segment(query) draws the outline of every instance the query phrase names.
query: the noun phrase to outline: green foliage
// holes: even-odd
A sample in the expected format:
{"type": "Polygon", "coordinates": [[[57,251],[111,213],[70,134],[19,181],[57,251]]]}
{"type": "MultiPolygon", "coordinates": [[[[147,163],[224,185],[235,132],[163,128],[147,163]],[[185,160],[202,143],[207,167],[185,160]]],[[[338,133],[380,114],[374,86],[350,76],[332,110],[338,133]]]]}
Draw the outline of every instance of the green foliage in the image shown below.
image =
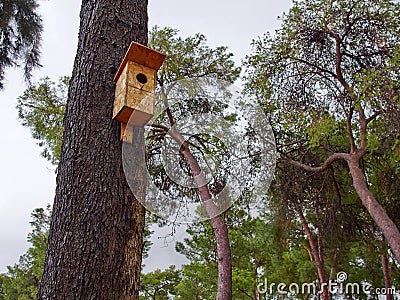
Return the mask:
{"type": "MultiPolygon", "coordinates": [[[[318,278],[315,262],[311,255],[310,246],[299,221],[294,212],[288,207],[278,203],[281,198],[277,198],[267,206],[263,214],[255,218],[250,216],[245,210],[233,209],[223,215],[229,227],[229,239],[231,244],[233,264],[233,299],[262,299],[268,295],[268,299],[281,296],[275,287],[272,294],[264,295],[257,294],[257,285],[266,279],[268,283],[283,283],[288,286],[292,283],[316,283],[318,278]]],[[[353,211],[348,207],[342,208],[347,216],[333,215],[331,210],[327,207],[321,213],[321,219],[317,220],[312,210],[305,208],[305,212],[311,228],[318,228],[319,222],[324,223],[323,236],[325,267],[329,277],[334,280],[337,272],[346,272],[349,277],[347,282],[362,283],[368,283],[375,287],[384,287],[381,266],[381,255],[386,251],[381,242],[373,240],[373,236],[368,234],[365,228],[361,228],[362,232],[355,231],[348,226],[362,226],[363,219],[355,214],[359,209],[353,211]],[[333,217],[339,218],[336,223],[329,225],[328,220],[333,217]],[[330,226],[337,226],[337,232],[330,226]]],[[[211,226],[205,222],[190,225],[187,230],[189,237],[181,243],[177,243],[177,251],[187,257],[190,262],[179,270],[180,276],[174,283],[177,289],[169,290],[170,298],[162,298],[164,291],[162,287],[172,282],[169,278],[170,270],[164,272],[158,271],[142,275],[145,281],[150,283],[153,291],[160,286],[160,297],[152,298],[148,296],[142,299],[202,299],[206,300],[215,298],[217,287],[217,264],[216,247],[211,226]],[[151,280],[147,279],[148,274],[151,280]]],[[[400,273],[395,264],[391,263],[391,270],[392,282],[395,286],[400,278],[400,273]]],[[[291,295],[291,299],[304,299],[305,295],[301,294],[291,295]]],[[[368,299],[365,294],[352,295],[360,299],[368,299]]],[[[310,297],[318,297],[317,290],[310,297]]],[[[317,232],[313,230],[315,239],[317,232]]]]}
{"type": "Polygon", "coordinates": [[[380,270],[380,260],[372,256],[378,253],[365,245],[367,241],[384,250],[385,243],[379,230],[361,205],[356,195],[346,162],[337,160],[324,172],[313,174],[285,165],[289,158],[313,167],[323,165],[327,158],[334,153],[353,153],[363,148],[365,152],[360,163],[370,190],[386,210],[394,222],[398,224],[398,167],[400,128],[399,90],[400,66],[399,62],[400,40],[400,2],[385,0],[346,1],[340,0],[293,1],[293,8],[282,17],[282,26],[272,35],[266,35],[253,42],[253,53],[246,58],[246,91],[256,96],[270,118],[282,162],[278,166],[275,183],[272,187],[272,202],[286,206],[285,215],[295,218],[294,204],[301,206],[317,240],[317,232],[321,235],[327,274],[332,270],[338,271],[343,270],[351,274],[364,274],[357,277],[373,284],[383,284],[381,271],[372,273],[371,269],[380,270]],[[356,267],[356,261],[363,261],[361,273],[356,267]],[[364,131],[363,117],[368,125],[364,131]],[[364,251],[370,253],[369,257],[363,256],[364,251]]]}
{"type": "MultiPolygon", "coordinates": [[[[271,263],[273,260],[273,253],[271,225],[262,218],[252,218],[245,210],[237,209],[232,209],[224,214],[224,217],[229,229],[229,240],[231,245],[233,272],[233,299],[256,299],[257,289],[257,284],[264,279],[266,275],[274,269],[271,263]]],[[[182,279],[179,285],[178,291],[179,299],[192,299],[189,295],[197,295],[198,299],[210,299],[215,298],[215,294],[217,282],[217,262],[216,247],[213,237],[213,231],[209,224],[204,222],[190,225],[187,231],[191,237],[185,239],[183,243],[177,243],[177,251],[183,254],[192,262],[182,268],[182,279]]],[[[276,261],[280,268],[282,260],[276,261]]]]}
{"type": "Polygon", "coordinates": [[[352,113],[362,108],[368,117],[377,112],[386,125],[385,132],[398,138],[398,117],[399,63],[400,5],[392,1],[366,0],[368,1],[313,0],[311,1],[294,1],[294,6],[282,19],[282,26],[273,36],[267,35],[253,42],[253,54],[247,57],[245,64],[247,68],[246,81],[246,90],[258,97],[271,117],[271,122],[276,131],[278,143],[286,144],[297,139],[302,140],[303,144],[309,142],[309,147],[322,146],[335,151],[337,133],[342,133],[341,142],[349,142],[346,131],[346,120],[350,117],[352,129],[356,139],[360,139],[358,124],[358,115],[352,113]],[[334,123],[345,129],[332,134],[334,123]]]}
{"type": "MultiPolygon", "coordinates": [[[[166,59],[157,74],[157,90],[158,96],[154,121],[158,126],[151,127],[146,134],[146,161],[153,181],[158,188],[160,204],[165,199],[169,205],[157,205],[163,209],[162,213],[169,216],[175,214],[179,210],[178,214],[184,211],[180,203],[200,203],[197,188],[190,187],[178,184],[167,173],[166,168],[163,164],[163,156],[161,149],[163,144],[174,145],[173,141],[169,144],[169,138],[165,129],[177,125],[185,120],[192,120],[202,114],[211,114],[227,121],[226,123],[210,124],[222,132],[223,127],[230,119],[231,125],[235,120],[235,116],[224,111],[227,106],[227,101],[223,96],[228,92],[226,87],[237,79],[241,69],[236,67],[232,58],[233,54],[228,51],[227,47],[209,47],[204,35],[198,34],[184,38],[178,36],[178,31],[168,27],[164,28],[154,27],[149,33],[149,41],[148,46],[167,55],[166,59]]],[[[226,148],[221,139],[211,133],[206,132],[192,135],[188,138],[189,149],[203,170],[215,170],[208,186],[212,195],[218,194],[225,185],[228,171],[230,158],[227,154],[226,148]]],[[[186,178],[190,171],[183,156],[171,154],[168,166],[176,178],[186,178]]],[[[198,122],[203,121],[200,116],[198,122]]]]}
{"type": "Polygon", "coordinates": [[[18,102],[17,106],[18,112],[18,116],[23,126],[28,127],[31,131],[33,138],[38,140],[38,145],[43,148],[42,156],[50,160],[53,164],[57,164],[59,159],[61,149],[63,129],[63,118],[67,97],[69,77],[61,77],[57,84],[48,78],[44,78],[38,83],[25,90],[24,94],[18,98],[18,102]]]}
{"type": "MultiPolygon", "coordinates": [[[[195,299],[202,300],[215,299],[217,292],[217,266],[216,262],[209,263],[199,262],[194,261],[190,264],[184,265],[182,269],[182,278],[177,287],[177,299],[188,300],[195,299]]],[[[212,235],[210,238],[212,239],[212,235]]]]}
{"type": "Polygon", "coordinates": [[[12,266],[8,266],[8,270],[6,274],[0,274],[0,299],[5,300],[21,300],[36,299],[36,296],[42,275],[46,251],[48,235],[51,218],[51,210],[49,205],[46,209],[40,208],[34,210],[31,215],[32,221],[30,222],[32,229],[28,236],[28,240],[31,244],[31,247],[19,258],[19,262],[12,266]]]}
{"type": "Polygon", "coordinates": [[[30,75],[33,68],[40,66],[39,62],[41,37],[43,28],[42,25],[42,20],[37,11],[39,5],[37,0],[13,0],[9,1],[2,1],[0,5],[0,90],[4,87],[3,82],[5,78],[5,68],[23,65],[25,78],[29,81],[30,75]]]}
{"type": "Polygon", "coordinates": [[[162,300],[166,300],[171,299],[172,296],[176,295],[177,286],[180,280],[181,272],[180,270],[176,270],[175,266],[170,266],[169,268],[163,271],[158,269],[152,272],[141,275],[141,279],[140,292],[141,294],[140,299],[162,300]]]}
{"type": "Polygon", "coordinates": [[[178,36],[178,30],[167,27],[161,28],[154,26],[150,32],[148,46],[153,49],[157,50],[167,55],[166,59],[158,74],[157,82],[162,86],[184,79],[203,78],[213,79],[217,78],[232,83],[237,79],[241,69],[237,67],[236,68],[232,59],[233,54],[228,52],[226,47],[222,46],[215,48],[211,48],[206,45],[206,37],[199,33],[184,39],[178,36]]]}
{"type": "MultiPolygon", "coordinates": [[[[155,222],[151,219],[152,215],[148,212],[147,212],[145,217],[146,221],[145,222],[144,233],[144,237],[142,253],[142,258],[144,259],[148,257],[150,249],[153,243],[152,243],[150,239],[151,235],[155,232],[150,229],[150,225],[155,222]]],[[[143,267],[144,267],[143,263],[142,266],[143,267]]]]}

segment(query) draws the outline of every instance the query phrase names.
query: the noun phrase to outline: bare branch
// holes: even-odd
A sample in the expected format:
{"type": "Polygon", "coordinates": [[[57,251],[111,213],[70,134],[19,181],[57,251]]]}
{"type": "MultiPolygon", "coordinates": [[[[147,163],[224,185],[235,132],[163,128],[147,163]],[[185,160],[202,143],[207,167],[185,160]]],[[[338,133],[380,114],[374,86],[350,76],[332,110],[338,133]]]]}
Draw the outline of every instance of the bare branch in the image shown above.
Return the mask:
{"type": "Polygon", "coordinates": [[[147,125],[155,128],[159,128],[162,129],[166,132],[170,131],[168,130],[170,129],[166,126],[158,123],[151,123],[147,125]]]}
{"type": "Polygon", "coordinates": [[[382,111],[380,110],[374,113],[369,117],[366,119],[367,124],[374,120],[375,119],[380,115],[382,114],[382,111]]]}
{"type": "Polygon", "coordinates": [[[161,92],[161,97],[163,101],[166,113],[167,113],[168,119],[171,127],[173,127],[175,123],[172,113],[170,109],[167,96],[167,92],[165,90],[164,86],[160,86],[161,92]]]}
{"type": "Polygon", "coordinates": [[[341,47],[341,41],[339,37],[335,33],[334,36],[336,43],[335,49],[336,53],[336,64],[335,69],[336,67],[336,72],[337,78],[341,84],[345,89],[348,93],[350,97],[354,101],[353,96],[354,98],[352,89],[344,79],[341,67],[342,58],[341,47]]]}
{"type": "Polygon", "coordinates": [[[313,167],[298,161],[293,160],[289,158],[287,159],[281,160],[284,162],[303,169],[310,172],[321,172],[327,170],[332,163],[337,160],[343,159],[344,160],[349,160],[350,158],[350,154],[344,153],[335,153],[331,155],[330,155],[324,163],[323,165],[317,167],[313,167]]]}
{"type": "Polygon", "coordinates": [[[288,57],[288,58],[293,60],[296,61],[303,63],[320,71],[320,72],[328,74],[332,76],[332,77],[337,79],[337,75],[331,71],[324,69],[319,66],[312,63],[306,60],[300,58],[292,57],[288,57]]]}
{"type": "Polygon", "coordinates": [[[159,133],[147,136],[146,138],[149,139],[157,138],[158,137],[164,136],[168,133],[165,132],[161,132],[163,133],[159,133]]]}
{"type": "Polygon", "coordinates": [[[281,144],[277,143],[277,147],[280,148],[282,148],[294,145],[300,143],[308,141],[306,140],[308,139],[303,139],[305,138],[301,139],[291,142],[285,144],[281,144]]]}

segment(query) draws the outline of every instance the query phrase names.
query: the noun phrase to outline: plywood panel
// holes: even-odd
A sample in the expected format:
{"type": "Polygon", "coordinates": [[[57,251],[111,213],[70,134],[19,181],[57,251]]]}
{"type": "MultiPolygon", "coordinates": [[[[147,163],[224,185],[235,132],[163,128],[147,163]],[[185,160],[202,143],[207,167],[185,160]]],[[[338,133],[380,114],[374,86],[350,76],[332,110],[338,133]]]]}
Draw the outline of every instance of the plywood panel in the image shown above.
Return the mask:
{"type": "MultiPolygon", "coordinates": [[[[148,120],[152,117],[154,113],[155,99],[155,94],[140,90],[130,86],[128,86],[127,90],[125,90],[116,97],[114,102],[113,117],[117,120],[121,122],[128,123],[129,120],[132,113],[135,112],[135,118],[133,116],[130,121],[133,122],[137,127],[135,119],[141,120],[144,119],[148,120]],[[146,115],[142,119],[140,116],[141,112],[146,115]]],[[[140,124],[142,124],[142,121],[138,121],[140,124]]]]}
{"type": "MultiPolygon", "coordinates": [[[[129,61],[126,66],[127,71],[128,75],[127,84],[136,88],[150,92],[154,92],[156,87],[155,85],[156,71],[154,71],[154,70],[144,66],[131,61],[129,61]],[[143,83],[139,82],[138,77],[139,74],[145,75],[146,79],[146,83],[143,83]]],[[[123,79],[125,71],[121,74],[120,80],[119,78],[118,83],[121,79],[123,79]]]]}
{"type": "Polygon", "coordinates": [[[152,69],[156,71],[160,68],[166,56],[166,55],[135,42],[132,42],[114,78],[114,81],[117,82],[124,68],[128,61],[132,61],[144,66],[152,69]]]}

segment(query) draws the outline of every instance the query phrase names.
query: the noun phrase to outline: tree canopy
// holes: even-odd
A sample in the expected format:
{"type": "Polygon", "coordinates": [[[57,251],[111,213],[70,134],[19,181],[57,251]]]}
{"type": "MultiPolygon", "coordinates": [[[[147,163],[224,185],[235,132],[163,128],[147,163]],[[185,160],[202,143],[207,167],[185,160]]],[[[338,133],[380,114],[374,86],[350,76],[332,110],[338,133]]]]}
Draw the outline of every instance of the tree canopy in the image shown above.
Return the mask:
{"type": "Polygon", "coordinates": [[[38,145],[43,148],[42,155],[54,164],[58,163],[60,155],[62,141],[63,127],[63,119],[67,97],[69,77],[62,77],[57,84],[48,78],[44,78],[24,91],[24,94],[18,98],[17,108],[18,112],[18,116],[23,126],[28,127],[31,131],[33,138],[38,141],[38,145]]]}
{"type": "Polygon", "coordinates": [[[33,69],[39,66],[41,36],[43,31],[42,20],[37,10],[39,5],[37,0],[8,0],[1,2],[0,7],[0,91],[4,86],[5,70],[10,67],[17,67],[22,66],[24,71],[25,78],[29,81],[33,69]]]}
{"type": "Polygon", "coordinates": [[[37,208],[31,213],[32,220],[30,223],[32,229],[28,236],[27,240],[31,245],[25,254],[19,257],[19,262],[12,266],[8,266],[8,271],[4,274],[0,274],[0,300],[15,300],[36,299],[36,297],[43,271],[43,268],[45,257],[51,217],[50,205],[45,208],[37,208]]]}
{"type": "MultiPolygon", "coordinates": [[[[246,83],[247,91],[257,96],[270,117],[282,161],[310,172],[325,172],[339,164],[338,160],[344,160],[350,173],[354,189],[366,209],[378,226],[398,261],[400,260],[400,236],[397,219],[384,209],[388,202],[396,202],[396,195],[389,200],[382,199],[379,191],[372,195],[371,181],[379,172],[379,164],[391,170],[392,180],[399,181],[398,163],[400,150],[399,143],[399,100],[400,4],[389,0],[383,1],[369,0],[363,1],[313,0],[309,1],[295,1],[291,10],[283,15],[281,28],[272,35],[266,35],[253,42],[253,53],[247,57],[245,64],[247,68],[246,83]]],[[[348,186],[344,192],[352,193],[348,186]]]]}

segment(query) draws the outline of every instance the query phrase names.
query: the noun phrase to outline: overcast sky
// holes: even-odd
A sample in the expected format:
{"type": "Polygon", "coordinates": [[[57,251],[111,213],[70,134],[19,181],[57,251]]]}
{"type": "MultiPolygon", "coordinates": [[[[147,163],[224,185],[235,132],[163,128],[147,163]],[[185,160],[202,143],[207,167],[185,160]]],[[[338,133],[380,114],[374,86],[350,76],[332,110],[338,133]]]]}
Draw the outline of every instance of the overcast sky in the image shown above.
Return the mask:
{"type": "MultiPolygon", "coordinates": [[[[17,119],[16,100],[23,92],[26,87],[23,82],[22,72],[10,69],[6,75],[7,80],[4,91],[0,91],[1,110],[0,125],[0,262],[0,272],[5,272],[6,266],[16,263],[19,256],[25,252],[29,245],[25,240],[30,229],[29,223],[32,210],[38,207],[45,207],[47,203],[52,204],[55,190],[55,168],[40,156],[40,150],[31,137],[29,130],[21,126],[17,119]]],[[[192,35],[198,32],[205,34],[210,46],[228,46],[238,64],[250,50],[251,41],[264,33],[273,31],[279,24],[277,17],[290,8],[291,0],[251,0],[243,1],[213,0],[192,1],[176,0],[149,0],[149,25],[169,26],[180,30],[182,36],[192,35]]],[[[41,2],[41,14],[44,20],[44,38],[42,46],[42,63],[44,67],[34,73],[34,81],[47,75],[55,81],[61,76],[71,74],[76,49],[79,18],[80,0],[50,0],[41,2]]],[[[156,242],[150,254],[150,259],[146,260],[147,269],[162,268],[183,261],[178,255],[174,255],[174,243],[164,244],[164,239],[155,239],[156,242]]],[[[173,238],[180,241],[183,234],[179,234],[173,238]]],[[[157,237],[169,233],[159,231],[157,237]]]]}

